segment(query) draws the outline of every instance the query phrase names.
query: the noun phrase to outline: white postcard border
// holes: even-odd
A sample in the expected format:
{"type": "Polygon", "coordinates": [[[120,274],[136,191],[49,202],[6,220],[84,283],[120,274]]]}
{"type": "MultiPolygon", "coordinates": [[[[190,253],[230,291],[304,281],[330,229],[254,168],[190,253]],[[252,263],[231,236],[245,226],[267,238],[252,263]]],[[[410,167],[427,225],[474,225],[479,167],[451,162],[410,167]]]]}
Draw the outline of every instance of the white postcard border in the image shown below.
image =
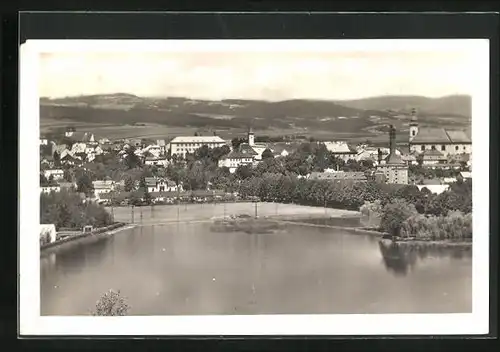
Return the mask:
{"type": "Polygon", "coordinates": [[[434,335],[457,334],[487,334],[489,329],[489,41],[484,39],[444,39],[426,40],[407,39],[403,40],[169,40],[165,41],[151,40],[43,40],[29,41],[21,46],[20,57],[20,85],[19,158],[20,162],[19,175],[19,297],[20,309],[19,322],[21,335],[434,335]],[[476,60],[471,69],[476,71],[471,84],[474,88],[472,103],[472,131],[474,163],[473,176],[473,204],[474,208],[473,227],[475,235],[473,241],[473,312],[469,314],[387,314],[365,315],[273,315],[251,316],[200,316],[52,317],[40,316],[39,203],[39,149],[38,55],[42,52],[75,52],[92,51],[107,52],[146,51],[268,51],[272,50],[361,51],[463,51],[465,46],[475,54],[476,60]]]}

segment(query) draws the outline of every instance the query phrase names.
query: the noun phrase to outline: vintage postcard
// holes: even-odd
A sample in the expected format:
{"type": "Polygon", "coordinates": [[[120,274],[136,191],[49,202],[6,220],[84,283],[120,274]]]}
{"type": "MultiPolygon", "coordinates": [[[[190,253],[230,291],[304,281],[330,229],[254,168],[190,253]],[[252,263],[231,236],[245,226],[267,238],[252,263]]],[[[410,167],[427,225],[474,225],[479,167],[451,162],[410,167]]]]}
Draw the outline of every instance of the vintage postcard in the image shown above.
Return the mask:
{"type": "Polygon", "coordinates": [[[489,228],[488,188],[489,152],[489,42],[485,40],[162,40],[158,41],[68,40],[31,40],[21,46],[20,119],[20,334],[31,335],[338,335],[484,334],[488,332],[489,228]]]}

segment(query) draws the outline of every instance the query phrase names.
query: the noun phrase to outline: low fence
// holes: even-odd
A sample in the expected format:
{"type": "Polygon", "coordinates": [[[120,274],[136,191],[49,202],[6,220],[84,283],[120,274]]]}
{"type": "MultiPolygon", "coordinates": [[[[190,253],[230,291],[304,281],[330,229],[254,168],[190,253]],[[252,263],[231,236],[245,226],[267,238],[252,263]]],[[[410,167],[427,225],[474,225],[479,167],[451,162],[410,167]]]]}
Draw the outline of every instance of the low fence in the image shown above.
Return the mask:
{"type": "MultiPolygon", "coordinates": [[[[60,245],[65,243],[74,241],[80,239],[100,234],[117,229],[126,225],[126,223],[120,222],[108,226],[100,228],[94,229],[93,231],[84,233],[83,231],[80,231],[80,234],[67,237],[63,239],[54,242],[42,244],[39,248],[42,250],[60,245]]],[[[69,231],[66,227],[64,231],[69,231]]]]}

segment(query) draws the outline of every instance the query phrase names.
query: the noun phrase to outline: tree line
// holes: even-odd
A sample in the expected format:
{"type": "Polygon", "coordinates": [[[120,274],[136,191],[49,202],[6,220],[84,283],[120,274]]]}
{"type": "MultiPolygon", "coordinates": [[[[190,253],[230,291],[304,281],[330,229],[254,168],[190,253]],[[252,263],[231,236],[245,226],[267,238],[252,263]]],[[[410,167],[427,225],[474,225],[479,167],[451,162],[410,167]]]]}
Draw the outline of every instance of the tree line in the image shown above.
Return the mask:
{"type": "Polygon", "coordinates": [[[40,199],[40,222],[43,224],[55,224],[56,229],[63,228],[82,228],[87,225],[98,227],[102,227],[110,225],[113,220],[108,212],[101,206],[94,203],[83,202],[79,195],[73,192],[69,192],[64,189],[59,192],[52,192],[49,194],[41,194],[40,199]]]}

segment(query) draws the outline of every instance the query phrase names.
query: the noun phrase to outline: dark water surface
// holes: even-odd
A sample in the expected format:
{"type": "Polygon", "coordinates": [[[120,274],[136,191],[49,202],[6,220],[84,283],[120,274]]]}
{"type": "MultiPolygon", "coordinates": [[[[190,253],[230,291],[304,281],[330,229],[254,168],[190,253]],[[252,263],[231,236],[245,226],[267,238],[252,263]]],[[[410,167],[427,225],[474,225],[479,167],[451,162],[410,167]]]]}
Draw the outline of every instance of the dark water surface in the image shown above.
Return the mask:
{"type": "Polygon", "coordinates": [[[208,223],[142,226],[122,231],[111,237],[92,243],[44,255],[41,260],[41,315],[75,315],[88,314],[101,294],[110,289],[120,290],[132,308],[130,314],[139,315],[270,314],[368,313],[429,313],[472,312],[472,259],[470,254],[455,250],[411,250],[381,245],[375,237],[319,227],[290,225],[285,232],[267,235],[251,235],[243,233],[210,233],[208,223]]]}

